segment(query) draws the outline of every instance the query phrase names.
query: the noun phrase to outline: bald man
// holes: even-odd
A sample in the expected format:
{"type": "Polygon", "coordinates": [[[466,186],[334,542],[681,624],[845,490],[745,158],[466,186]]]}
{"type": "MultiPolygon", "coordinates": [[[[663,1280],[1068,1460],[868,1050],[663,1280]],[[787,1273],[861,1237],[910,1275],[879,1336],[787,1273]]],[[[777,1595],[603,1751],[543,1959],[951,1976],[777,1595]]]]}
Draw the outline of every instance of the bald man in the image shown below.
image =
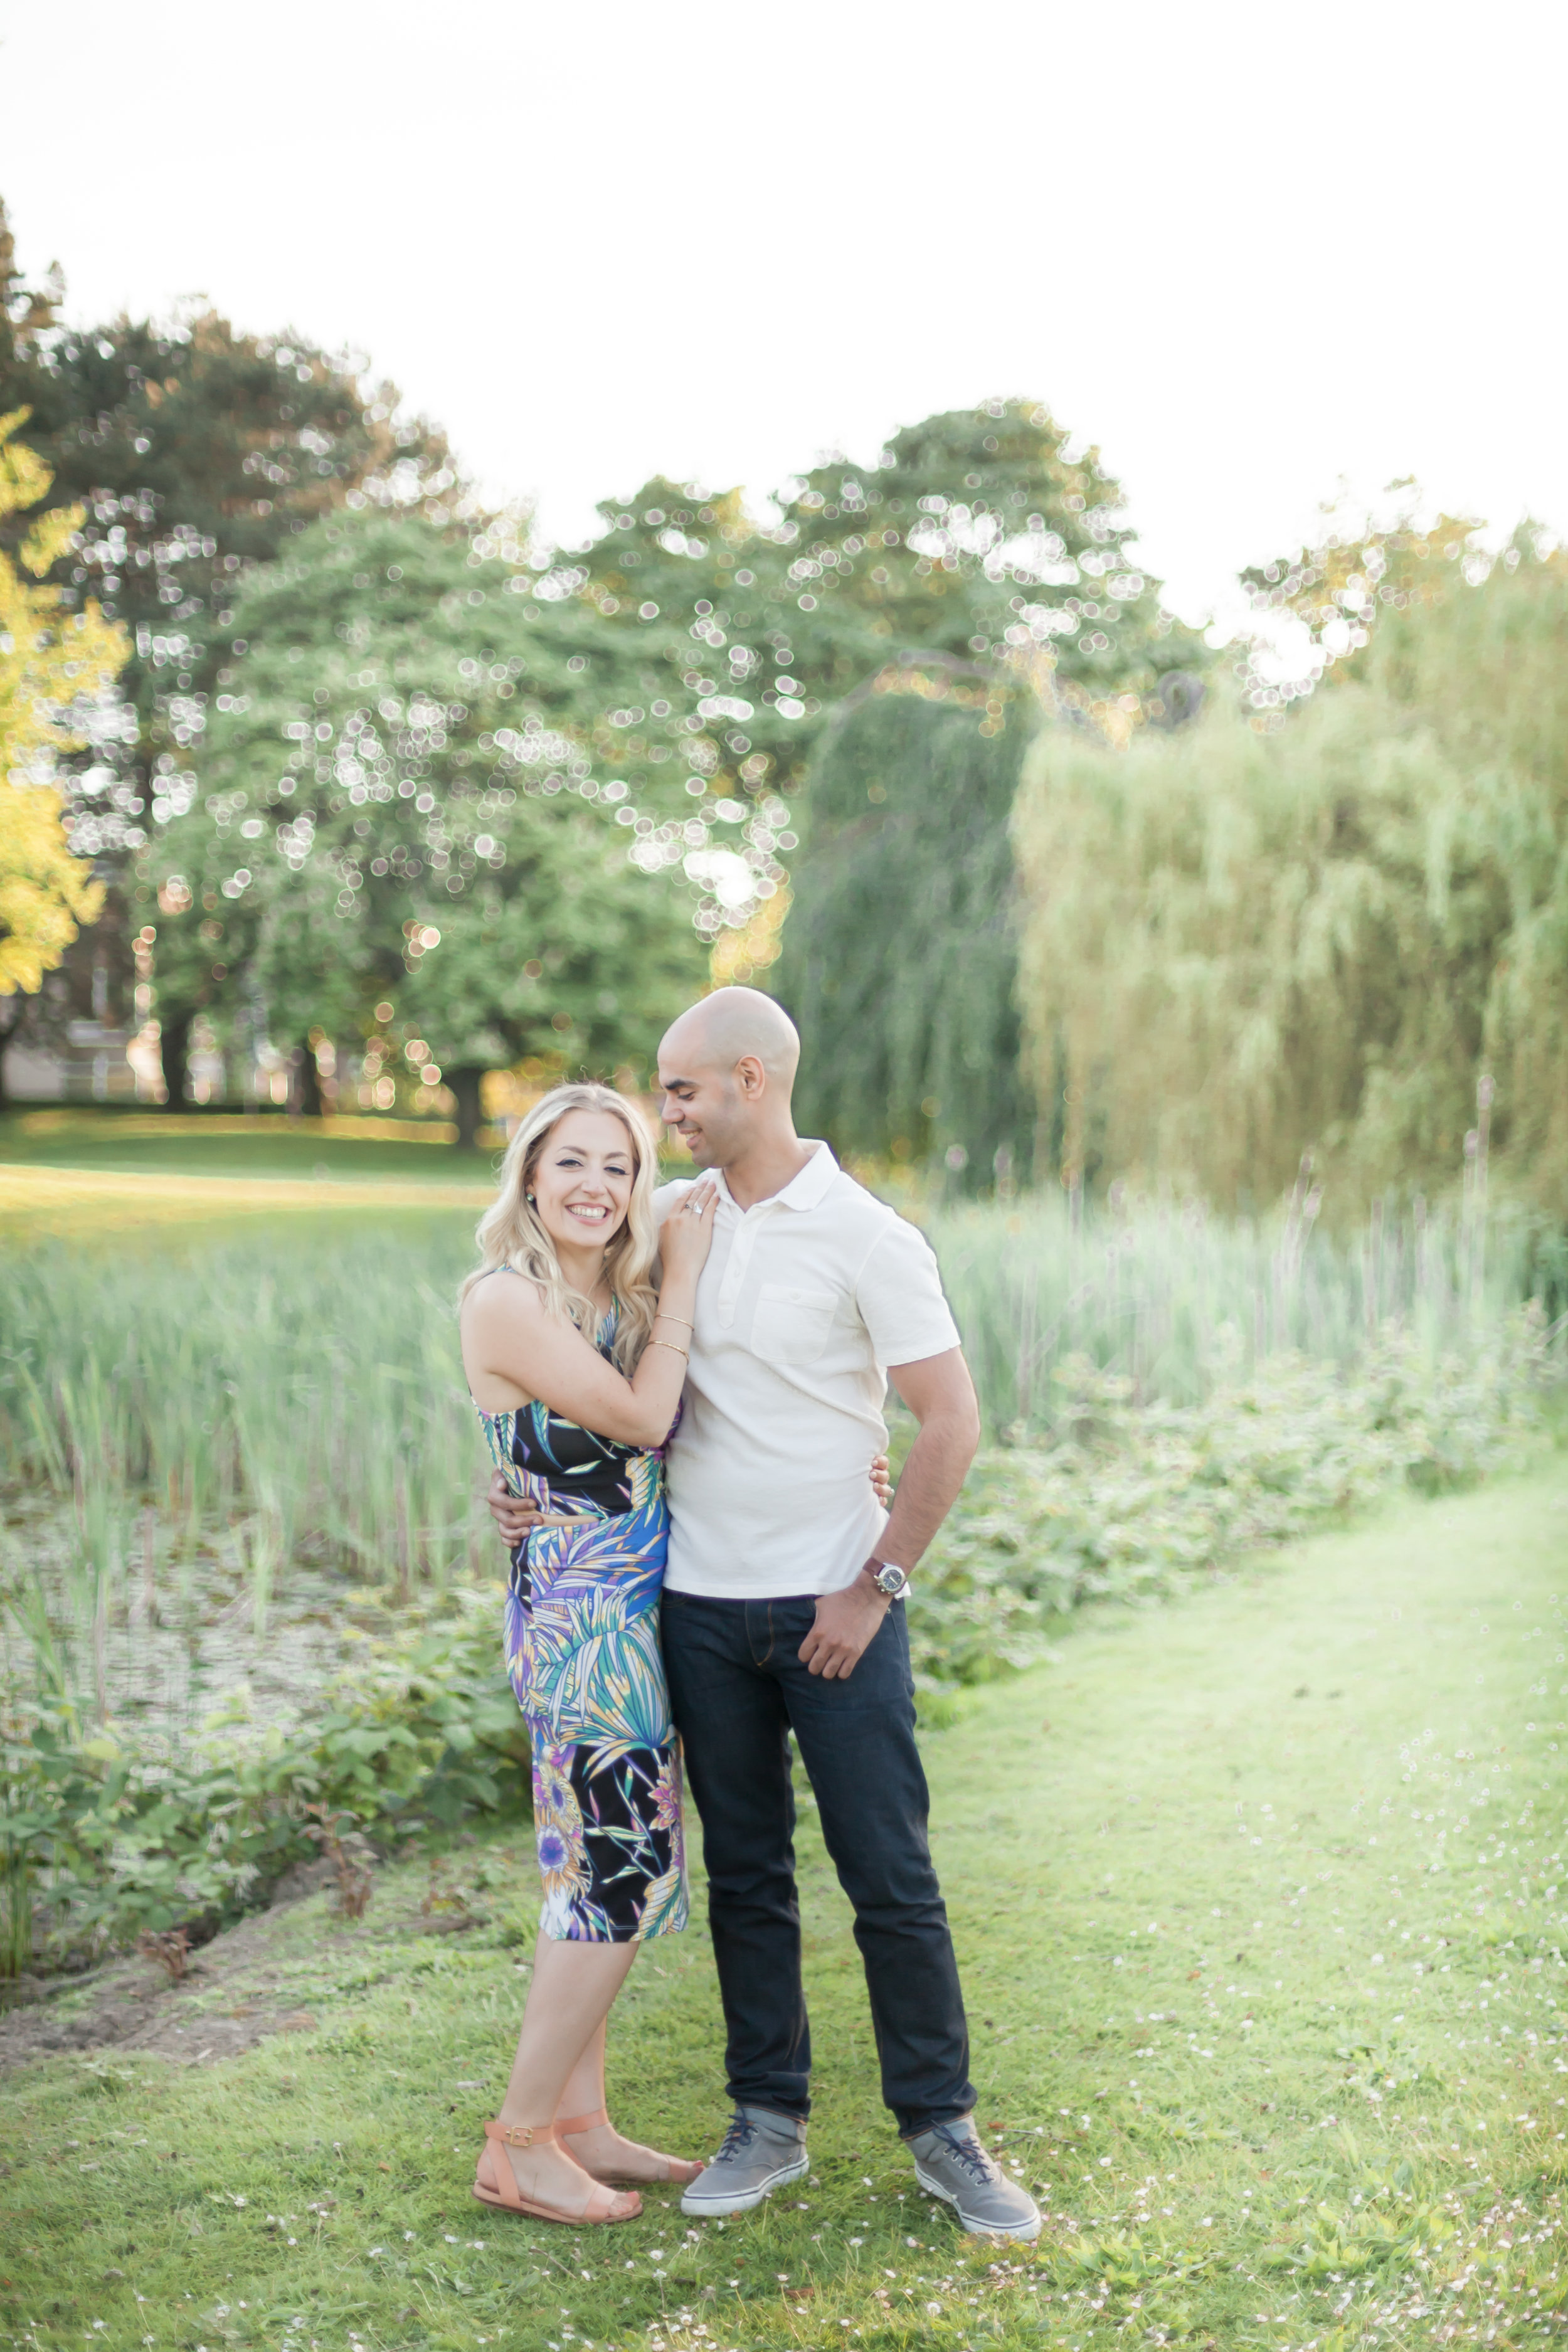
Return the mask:
{"type": "MultiPolygon", "coordinates": [[[[826,1143],[798,1138],[790,1106],[800,1039],[782,1008],[758,991],[718,990],[676,1021],[658,1049],[663,1118],[718,1182],[714,1239],[695,1302],[682,1420],[666,1455],[671,1528],[661,1619],[671,1704],[702,1829],[711,1932],[726,2021],[728,2089],[735,2112],[721,2148],[681,2199],[688,2214],[742,2212],[805,2171],[811,2053],[802,1977],[789,1736],[794,1733],[839,1878],[855,1911],[887,2104],[912,2153],[921,2185],[954,2206],[966,2229],[1032,2239],[1041,2225],[1035,2203],[984,2152],[973,2129],[967,2031],[955,1958],[927,1840],[928,1790],[918,1750],[903,1598],[913,1569],[957,1496],[979,1437],[975,1396],[930,1247],[915,1229],[840,1171],[826,1143]],[[882,1410],[889,1380],[921,1425],[888,1515],[878,1506],[866,1473],[888,1437],[882,1410]]],[[[492,1508],[514,1540],[526,1528],[492,1488],[492,1508]]],[[[679,1181],[658,1195],[662,1216],[690,1189],[679,1181]]]]}

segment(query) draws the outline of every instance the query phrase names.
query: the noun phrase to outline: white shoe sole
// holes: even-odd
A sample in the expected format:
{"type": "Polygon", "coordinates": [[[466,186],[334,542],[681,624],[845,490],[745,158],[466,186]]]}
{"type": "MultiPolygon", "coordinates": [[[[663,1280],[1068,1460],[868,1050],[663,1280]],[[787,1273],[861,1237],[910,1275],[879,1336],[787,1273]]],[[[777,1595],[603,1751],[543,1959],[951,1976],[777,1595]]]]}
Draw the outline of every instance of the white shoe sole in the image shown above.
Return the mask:
{"type": "Polygon", "coordinates": [[[774,2189],[804,2177],[809,2169],[809,2156],[803,2150],[798,2159],[773,2172],[762,2183],[745,2190],[705,2198],[699,2195],[706,2172],[681,2195],[680,2210],[690,2216],[721,2216],[755,2210],[774,2189]]]}
{"type": "Polygon", "coordinates": [[[929,2194],[952,2206],[963,2227],[969,2233],[1002,2237],[1023,2242],[1035,2242],[1041,2234],[1042,2220],[1037,2211],[1032,2221],[1011,2225],[975,2220],[965,2214],[956,2192],[945,2187],[925,2172],[916,2159],[914,2168],[919,2184],[929,2194]]]}

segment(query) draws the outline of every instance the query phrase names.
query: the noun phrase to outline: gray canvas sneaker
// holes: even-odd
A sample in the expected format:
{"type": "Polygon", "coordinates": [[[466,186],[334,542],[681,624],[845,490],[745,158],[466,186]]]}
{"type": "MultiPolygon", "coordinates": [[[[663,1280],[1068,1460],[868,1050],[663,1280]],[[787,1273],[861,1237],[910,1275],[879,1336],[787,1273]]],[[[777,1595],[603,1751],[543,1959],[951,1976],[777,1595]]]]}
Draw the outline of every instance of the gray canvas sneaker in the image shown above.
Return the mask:
{"type": "Polygon", "coordinates": [[[964,2231],[1033,2242],[1041,2232],[1041,2216],[1034,2200],[1021,2184],[1010,2179],[983,2147],[970,2117],[915,2136],[909,2141],[920,2185],[931,2194],[952,2205],[964,2231]]]}
{"type": "Polygon", "coordinates": [[[760,2205],[773,2189],[806,2174],[809,2161],[805,2142],[805,2124],[796,2118],[756,2106],[737,2106],[720,2150],[681,2196],[681,2210],[691,2216],[717,2216],[750,2210],[760,2205]]]}

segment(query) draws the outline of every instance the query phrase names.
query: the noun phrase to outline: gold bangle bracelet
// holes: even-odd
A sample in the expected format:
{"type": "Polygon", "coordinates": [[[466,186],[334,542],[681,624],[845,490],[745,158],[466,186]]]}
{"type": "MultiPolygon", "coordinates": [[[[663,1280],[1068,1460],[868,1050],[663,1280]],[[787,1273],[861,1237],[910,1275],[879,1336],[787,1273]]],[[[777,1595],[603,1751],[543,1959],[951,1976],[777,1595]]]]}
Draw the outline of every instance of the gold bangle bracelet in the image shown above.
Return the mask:
{"type": "Polygon", "coordinates": [[[673,1321],[689,1329],[693,1329],[694,1326],[690,1319],[677,1316],[668,1310],[661,1308],[658,1311],[654,1320],[666,1319],[673,1321]]]}
{"type": "Polygon", "coordinates": [[[685,1362],[689,1360],[688,1351],[672,1343],[652,1339],[647,1343],[650,1348],[657,1347],[665,1348],[668,1351],[677,1353],[685,1362]]]}

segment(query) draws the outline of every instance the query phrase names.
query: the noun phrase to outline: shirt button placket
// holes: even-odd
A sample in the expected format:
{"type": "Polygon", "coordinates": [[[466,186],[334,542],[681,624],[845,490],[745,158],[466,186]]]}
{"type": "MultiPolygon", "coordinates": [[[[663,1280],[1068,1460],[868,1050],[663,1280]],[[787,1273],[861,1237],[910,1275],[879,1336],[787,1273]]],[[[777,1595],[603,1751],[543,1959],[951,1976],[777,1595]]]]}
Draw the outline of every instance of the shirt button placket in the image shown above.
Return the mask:
{"type": "Polygon", "coordinates": [[[772,1204],[764,1203],[740,1217],[717,1301],[718,1318],[721,1326],[729,1328],[733,1325],[739,1292],[745,1276],[761,1218],[760,1212],[772,1204]]]}

